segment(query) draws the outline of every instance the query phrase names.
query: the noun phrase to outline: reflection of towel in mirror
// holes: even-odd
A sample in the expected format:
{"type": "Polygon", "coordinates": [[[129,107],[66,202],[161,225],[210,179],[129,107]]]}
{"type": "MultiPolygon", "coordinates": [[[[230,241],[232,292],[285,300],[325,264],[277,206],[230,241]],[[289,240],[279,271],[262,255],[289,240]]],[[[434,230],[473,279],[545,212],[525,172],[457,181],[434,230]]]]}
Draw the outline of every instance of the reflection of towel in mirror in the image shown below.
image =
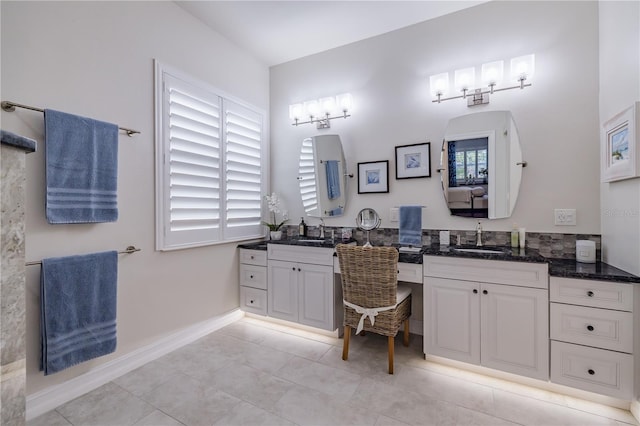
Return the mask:
{"type": "Polygon", "coordinates": [[[328,211],[328,216],[337,216],[343,214],[343,210],[342,207],[338,207],[328,211]]]}
{"type": "Polygon", "coordinates": [[[422,246],[422,206],[400,206],[399,211],[399,243],[403,245],[422,246]]]}
{"type": "Polygon", "coordinates": [[[340,183],[339,166],[338,161],[334,160],[325,161],[326,174],[328,197],[331,200],[338,198],[341,194],[340,187],[340,183]]]}

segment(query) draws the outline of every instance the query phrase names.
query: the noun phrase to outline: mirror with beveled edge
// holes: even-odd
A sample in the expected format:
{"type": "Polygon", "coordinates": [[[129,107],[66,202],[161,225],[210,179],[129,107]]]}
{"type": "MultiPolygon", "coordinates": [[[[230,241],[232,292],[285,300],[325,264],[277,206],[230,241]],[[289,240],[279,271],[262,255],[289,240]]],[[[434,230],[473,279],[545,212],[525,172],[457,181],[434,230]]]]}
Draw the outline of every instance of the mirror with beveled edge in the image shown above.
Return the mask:
{"type": "Polygon", "coordinates": [[[298,179],[301,199],[306,216],[321,218],[343,216],[348,196],[346,181],[346,164],[343,149],[339,135],[320,135],[304,139],[300,150],[298,179]]]}
{"type": "Polygon", "coordinates": [[[450,120],[446,129],[442,147],[440,171],[444,198],[452,215],[465,217],[494,219],[510,217],[517,199],[522,175],[522,167],[527,164],[522,161],[522,154],[518,132],[510,111],[488,111],[457,117],[450,120]]]}

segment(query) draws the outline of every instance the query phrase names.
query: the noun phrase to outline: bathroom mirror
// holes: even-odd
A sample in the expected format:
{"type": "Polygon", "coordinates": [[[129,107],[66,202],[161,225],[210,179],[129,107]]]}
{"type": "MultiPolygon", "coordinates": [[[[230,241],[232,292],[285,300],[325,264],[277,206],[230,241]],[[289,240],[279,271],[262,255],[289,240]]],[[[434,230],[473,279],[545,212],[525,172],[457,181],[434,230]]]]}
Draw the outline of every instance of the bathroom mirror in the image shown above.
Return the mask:
{"type": "Polygon", "coordinates": [[[300,151],[298,180],[301,198],[306,215],[314,217],[329,217],[342,216],[346,207],[347,196],[346,173],[346,164],[340,137],[336,135],[321,135],[304,139],[300,151]]]}
{"type": "Polygon", "coordinates": [[[378,214],[374,209],[370,208],[366,208],[361,210],[356,217],[356,224],[358,228],[367,232],[367,242],[363,245],[366,247],[372,246],[370,242],[370,231],[378,228],[381,222],[380,216],[378,214]]]}
{"type": "Polygon", "coordinates": [[[517,200],[523,168],[526,164],[522,159],[522,152],[516,126],[510,111],[488,111],[457,117],[450,120],[446,129],[442,149],[440,170],[444,197],[451,214],[464,217],[498,219],[510,216],[517,200]]]}

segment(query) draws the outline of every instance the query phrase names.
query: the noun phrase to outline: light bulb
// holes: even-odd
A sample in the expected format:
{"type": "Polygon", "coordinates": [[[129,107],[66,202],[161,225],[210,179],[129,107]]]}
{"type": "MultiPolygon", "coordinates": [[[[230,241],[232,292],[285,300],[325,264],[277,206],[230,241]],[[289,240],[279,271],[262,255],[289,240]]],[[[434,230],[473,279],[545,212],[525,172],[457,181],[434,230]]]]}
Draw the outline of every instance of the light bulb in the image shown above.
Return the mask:
{"type": "Polygon", "coordinates": [[[346,112],[350,111],[353,107],[353,99],[351,94],[349,93],[343,93],[345,94],[338,95],[336,96],[336,100],[338,105],[338,109],[342,112],[346,112]]]}
{"type": "Polygon", "coordinates": [[[501,84],[504,77],[504,61],[501,60],[483,64],[481,69],[482,77],[482,82],[484,86],[498,85],[501,84]]]}
{"type": "Polygon", "coordinates": [[[307,116],[312,117],[317,117],[319,113],[320,106],[317,100],[314,100],[310,101],[304,102],[304,109],[306,113],[307,116]]]}
{"type": "Polygon", "coordinates": [[[471,68],[462,69],[454,71],[454,81],[456,91],[469,90],[474,86],[475,82],[475,68],[471,67],[471,68]]]}
{"type": "Polygon", "coordinates": [[[436,97],[439,95],[444,95],[448,93],[449,87],[449,77],[447,72],[439,74],[430,76],[430,88],[432,96],[436,97]]]}
{"type": "Polygon", "coordinates": [[[511,81],[520,81],[524,79],[531,81],[534,74],[535,68],[535,55],[531,54],[518,57],[511,59],[511,81]]]}
{"type": "Polygon", "coordinates": [[[326,115],[333,115],[336,110],[336,99],[333,97],[327,97],[319,100],[320,104],[321,112],[322,113],[326,115]]]}
{"type": "Polygon", "coordinates": [[[293,104],[289,106],[289,118],[292,120],[299,120],[303,115],[303,109],[304,111],[303,104],[299,103],[297,104],[293,104]]]}

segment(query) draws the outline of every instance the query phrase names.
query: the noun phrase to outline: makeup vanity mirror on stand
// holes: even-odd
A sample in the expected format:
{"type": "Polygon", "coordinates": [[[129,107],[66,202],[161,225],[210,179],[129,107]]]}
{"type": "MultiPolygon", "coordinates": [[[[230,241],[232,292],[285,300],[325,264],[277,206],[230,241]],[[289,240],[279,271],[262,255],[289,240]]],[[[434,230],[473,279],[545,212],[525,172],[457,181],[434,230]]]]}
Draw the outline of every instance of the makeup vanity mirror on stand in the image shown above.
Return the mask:
{"type": "Polygon", "coordinates": [[[366,232],[367,235],[366,242],[363,246],[366,247],[371,247],[372,245],[370,242],[370,231],[376,229],[380,226],[381,220],[379,215],[374,209],[370,208],[361,209],[356,218],[356,224],[358,228],[366,232]]]}
{"type": "Polygon", "coordinates": [[[447,126],[443,143],[440,169],[444,196],[451,214],[464,217],[496,219],[510,217],[517,199],[522,175],[522,168],[527,164],[523,161],[519,137],[513,117],[509,111],[488,111],[457,117],[450,120],[447,126]]]}

